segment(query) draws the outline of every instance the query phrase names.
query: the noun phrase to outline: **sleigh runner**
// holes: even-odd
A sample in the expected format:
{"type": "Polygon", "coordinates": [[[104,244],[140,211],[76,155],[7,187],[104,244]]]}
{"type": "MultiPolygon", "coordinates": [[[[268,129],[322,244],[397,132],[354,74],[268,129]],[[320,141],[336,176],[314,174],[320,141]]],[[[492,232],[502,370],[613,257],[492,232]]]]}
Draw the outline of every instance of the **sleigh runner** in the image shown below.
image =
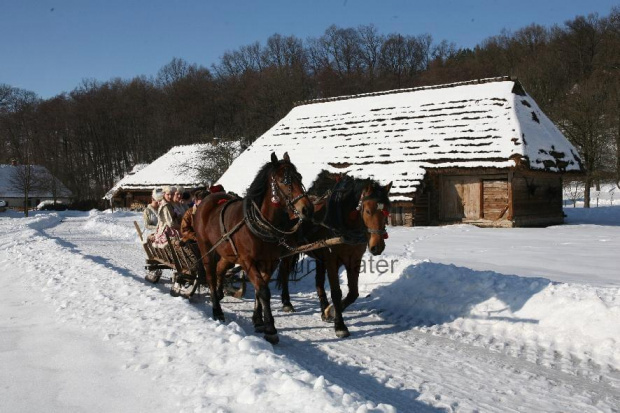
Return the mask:
{"type": "MultiPolygon", "coordinates": [[[[182,243],[178,237],[165,235],[167,242],[162,245],[155,245],[149,237],[145,238],[138,223],[134,221],[134,225],[141,241],[147,257],[145,261],[145,268],[149,273],[146,279],[152,282],[157,282],[161,276],[164,270],[172,270],[171,280],[172,284],[170,294],[174,296],[181,296],[188,299],[194,295],[200,285],[205,284],[206,274],[200,258],[201,254],[195,243],[182,243]]],[[[244,296],[246,288],[246,281],[243,272],[237,268],[227,272],[223,278],[223,290],[225,294],[239,298],[244,296]]]]}

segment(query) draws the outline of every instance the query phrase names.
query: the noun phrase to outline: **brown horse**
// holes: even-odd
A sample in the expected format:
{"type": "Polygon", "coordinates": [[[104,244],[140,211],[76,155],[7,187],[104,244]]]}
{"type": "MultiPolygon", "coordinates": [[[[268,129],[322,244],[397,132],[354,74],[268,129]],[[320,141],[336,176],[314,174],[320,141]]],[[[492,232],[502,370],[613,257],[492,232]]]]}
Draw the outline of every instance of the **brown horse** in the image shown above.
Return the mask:
{"type": "MultiPolygon", "coordinates": [[[[303,232],[307,242],[314,242],[336,236],[344,236],[346,243],[313,251],[306,254],[316,259],[316,286],[324,321],[334,321],[335,331],[338,337],[346,337],[350,335],[341,313],[359,297],[358,282],[362,257],[367,247],[373,256],[383,253],[387,233],[385,229],[390,203],[388,196],[392,183],[382,186],[371,180],[354,179],[345,175],[339,177],[329,196],[315,204],[315,215],[314,224],[304,223],[303,232]],[[338,271],[341,266],[346,268],[349,291],[343,301],[339,282],[338,271]],[[332,305],[330,307],[324,288],[326,270],[331,290],[332,305]]],[[[288,278],[298,259],[298,255],[282,259],[279,269],[278,280],[282,287],[282,302],[284,311],[294,311],[288,289],[288,278]]]]}
{"type": "Polygon", "coordinates": [[[268,283],[285,248],[295,241],[296,232],[303,220],[312,218],[313,206],[306,194],[301,181],[302,177],[291,162],[287,153],[280,161],[273,153],[270,161],[263,166],[248,189],[246,197],[241,200],[222,193],[213,194],[205,198],[196,212],[195,225],[199,246],[206,273],[207,282],[210,288],[214,319],[224,320],[224,315],[220,305],[220,296],[217,292],[217,279],[229,268],[236,264],[240,264],[255,288],[256,295],[254,312],[252,319],[257,332],[264,332],[266,340],[277,344],[278,338],[270,306],[270,292],[268,283]]]}

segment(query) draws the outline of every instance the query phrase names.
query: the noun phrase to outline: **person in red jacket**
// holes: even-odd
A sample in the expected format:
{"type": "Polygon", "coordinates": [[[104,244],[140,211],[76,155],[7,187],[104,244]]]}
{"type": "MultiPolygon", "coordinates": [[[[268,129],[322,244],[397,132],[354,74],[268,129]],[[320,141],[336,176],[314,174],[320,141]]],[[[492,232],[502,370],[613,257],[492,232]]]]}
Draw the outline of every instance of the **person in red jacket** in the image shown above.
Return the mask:
{"type": "Polygon", "coordinates": [[[194,229],[194,218],[196,210],[204,198],[207,194],[203,191],[198,190],[194,195],[194,206],[186,211],[182,218],[181,224],[181,228],[182,242],[186,243],[190,241],[197,242],[196,233],[194,229]]]}

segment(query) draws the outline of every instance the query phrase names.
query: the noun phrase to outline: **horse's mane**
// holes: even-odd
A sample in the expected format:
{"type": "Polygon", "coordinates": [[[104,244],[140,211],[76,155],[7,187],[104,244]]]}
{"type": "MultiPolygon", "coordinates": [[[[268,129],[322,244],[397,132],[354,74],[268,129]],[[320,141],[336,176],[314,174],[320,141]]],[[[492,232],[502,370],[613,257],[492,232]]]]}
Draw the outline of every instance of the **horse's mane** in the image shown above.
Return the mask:
{"type": "Polygon", "coordinates": [[[314,181],[308,192],[314,195],[324,195],[329,190],[333,190],[327,201],[327,211],[323,222],[328,225],[334,228],[344,228],[344,223],[346,218],[342,213],[348,213],[356,209],[362,193],[370,184],[372,188],[372,199],[374,199],[379,203],[384,203],[389,208],[390,202],[388,193],[385,188],[376,181],[369,179],[354,178],[344,174],[334,174],[327,171],[323,170],[314,181]]]}
{"type": "Polygon", "coordinates": [[[338,174],[331,173],[325,170],[322,170],[313,182],[308,190],[309,195],[317,196],[321,196],[325,194],[328,190],[332,189],[336,183],[342,175],[338,174]]]}
{"type": "Polygon", "coordinates": [[[389,207],[391,203],[389,199],[389,195],[384,186],[383,186],[378,182],[374,180],[370,179],[359,179],[355,178],[355,191],[356,201],[359,201],[359,198],[368,185],[371,185],[372,191],[372,195],[367,199],[372,199],[376,200],[376,202],[385,204],[389,207]]]}
{"type": "Polygon", "coordinates": [[[301,183],[301,176],[297,171],[295,165],[282,159],[276,163],[272,162],[268,162],[261,168],[248,188],[246,192],[246,197],[250,199],[260,206],[262,203],[265,195],[270,189],[269,175],[277,170],[281,165],[286,164],[290,168],[291,175],[301,183]]]}
{"type": "Polygon", "coordinates": [[[359,201],[362,191],[366,189],[369,184],[372,186],[373,199],[376,199],[378,203],[390,204],[389,195],[383,186],[377,181],[367,178],[366,179],[349,177],[347,174],[337,174],[322,170],[311,185],[308,191],[308,195],[322,196],[329,190],[339,189],[344,192],[347,192],[346,196],[355,198],[356,203],[359,201]],[[347,185],[346,180],[353,183],[353,192],[350,193],[346,188],[336,188],[339,186],[347,185]]]}

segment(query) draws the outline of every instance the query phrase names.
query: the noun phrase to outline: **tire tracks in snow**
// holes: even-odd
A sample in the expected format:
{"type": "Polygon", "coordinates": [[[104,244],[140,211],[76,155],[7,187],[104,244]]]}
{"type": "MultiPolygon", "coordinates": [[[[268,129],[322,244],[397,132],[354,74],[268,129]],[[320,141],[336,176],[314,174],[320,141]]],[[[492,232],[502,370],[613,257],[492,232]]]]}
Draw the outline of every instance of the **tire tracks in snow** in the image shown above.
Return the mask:
{"type": "MultiPolygon", "coordinates": [[[[318,304],[314,293],[302,293],[292,297],[298,313],[286,314],[279,311],[278,295],[274,294],[273,308],[281,340],[275,351],[287,356],[315,375],[323,375],[328,381],[376,402],[390,403],[400,411],[464,410],[469,411],[614,411],[620,404],[620,391],[605,380],[600,380],[595,366],[589,366],[580,361],[549,363],[546,349],[521,348],[511,353],[510,346],[496,344],[447,330],[430,331],[414,328],[404,320],[393,319],[389,313],[378,314],[376,309],[359,307],[369,304],[361,300],[344,316],[353,336],[344,340],[336,339],[332,326],[322,322],[318,315],[318,304]]],[[[136,280],[142,277],[143,252],[137,244],[135,249],[119,247],[117,240],[100,236],[77,236],[71,242],[79,253],[134,273],[136,280]]],[[[227,318],[240,324],[248,333],[252,331],[251,318],[253,299],[239,301],[226,299],[223,305],[227,318]]],[[[45,230],[47,234],[60,240],[78,224],[78,220],[45,230]]],[[[204,303],[205,294],[198,294],[197,299],[207,315],[211,307],[204,303]]],[[[166,286],[159,286],[163,293],[167,293],[166,286]]],[[[254,295],[250,288],[247,297],[254,295]]]]}

